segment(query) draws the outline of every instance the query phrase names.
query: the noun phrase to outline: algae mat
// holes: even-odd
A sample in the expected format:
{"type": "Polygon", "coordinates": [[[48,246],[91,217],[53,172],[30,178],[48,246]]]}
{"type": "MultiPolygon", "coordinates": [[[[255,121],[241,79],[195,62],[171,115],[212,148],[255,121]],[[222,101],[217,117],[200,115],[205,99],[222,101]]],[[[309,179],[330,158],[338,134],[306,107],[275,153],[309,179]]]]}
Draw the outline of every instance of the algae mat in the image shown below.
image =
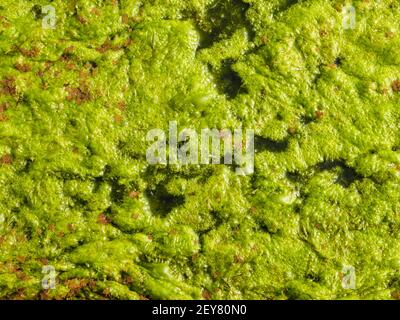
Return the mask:
{"type": "Polygon", "coordinates": [[[400,299],[400,53],[400,3],[394,0],[353,2],[320,0],[300,1],[278,0],[89,0],[53,1],[1,0],[0,11],[0,299],[400,299]],[[253,129],[255,134],[255,170],[251,175],[236,175],[233,165],[150,165],[146,159],[148,132],[156,128],[167,130],[171,120],[181,128],[253,129]]]}

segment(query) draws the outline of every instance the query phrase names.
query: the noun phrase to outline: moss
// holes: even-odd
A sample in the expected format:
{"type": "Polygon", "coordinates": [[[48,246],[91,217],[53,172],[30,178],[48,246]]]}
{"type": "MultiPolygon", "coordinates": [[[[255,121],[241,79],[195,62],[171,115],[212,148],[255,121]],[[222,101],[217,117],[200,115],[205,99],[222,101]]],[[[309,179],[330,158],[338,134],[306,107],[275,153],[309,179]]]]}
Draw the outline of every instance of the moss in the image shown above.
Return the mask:
{"type": "Polygon", "coordinates": [[[48,1],[3,0],[0,10],[0,187],[0,297],[32,299],[341,299],[397,299],[399,290],[400,170],[399,93],[400,6],[393,1],[352,1],[357,11],[357,26],[353,31],[342,28],[342,1],[314,0],[302,1],[268,0],[102,1],[79,0],[50,2],[56,8],[56,29],[42,29],[42,8],[48,1]],[[167,129],[173,119],[182,128],[248,128],[256,130],[255,174],[238,177],[229,166],[149,166],[146,161],[146,133],[153,128],[167,129]],[[342,287],[341,270],[347,264],[356,268],[357,288],[348,291],[342,287]],[[41,285],[44,265],[54,266],[57,274],[56,289],[44,290],[41,285]]]}

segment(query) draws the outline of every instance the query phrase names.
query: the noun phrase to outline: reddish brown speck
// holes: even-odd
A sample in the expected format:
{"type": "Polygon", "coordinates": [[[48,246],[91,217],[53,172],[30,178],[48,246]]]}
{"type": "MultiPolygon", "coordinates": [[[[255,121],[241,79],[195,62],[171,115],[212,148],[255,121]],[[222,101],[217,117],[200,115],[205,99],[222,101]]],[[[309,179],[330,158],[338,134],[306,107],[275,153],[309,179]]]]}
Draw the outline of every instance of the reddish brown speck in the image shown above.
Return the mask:
{"type": "Polygon", "coordinates": [[[76,65],[72,62],[66,64],[66,68],[69,70],[73,70],[76,69],[76,65]]]}
{"type": "Polygon", "coordinates": [[[3,155],[0,159],[0,164],[8,165],[12,164],[13,160],[11,156],[12,155],[7,154],[5,155],[3,155]]]}
{"type": "Polygon", "coordinates": [[[267,44],[268,42],[268,37],[266,36],[262,36],[261,39],[262,44],[267,44]]]}
{"type": "Polygon", "coordinates": [[[329,33],[325,30],[320,30],[319,34],[320,34],[321,37],[324,37],[329,33]]]}
{"type": "Polygon", "coordinates": [[[343,9],[343,5],[338,3],[334,5],[335,10],[339,12],[341,12],[343,9]]]}
{"type": "Polygon", "coordinates": [[[46,61],[45,64],[45,69],[47,70],[51,67],[53,66],[54,62],[50,61],[46,61]]]}
{"type": "Polygon", "coordinates": [[[68,97],[66,98],[70,101],[74,100],[78,105],[91,99],[91,96],[87,89],[83,88],[75,88],[67,87],[66,90],[68,93],[68,97]]]}
{"type": "Polygon", "coordinates": [[[122,17],[122,21],[124,24],[128,24],[129,22],[129,16],[127,14],[123,14],[122,17]]]}
{"type": "Polygon", "coordinates": [[[90,279],[80,279],[74,278],[76,279],[70,279],[65,281],[64,283],[70,290],[69,294],[67,295],[70,297],[72,297],[78,294],[82,288],[87,287],[87,286],[91,288],[95,287],[96,286],[96,282],[94,280],[90,279]]]}
{"type": "Polygon", "coordinates": [[[87,71],[81,70],[79,73],[79,78],[80,76],[81,80],[84,80],[88,78],[89,74],[87,71]]]}
{"type": "Polygon", "coordinates": [[[9,107],[7,103],[2,103],[4,104],[0,104],[0,113],[6,111],[9,107]]]}
{"type": "Polygon", "coordinates": [[[173,229],[169,231],[169,235],[176,235],[177,234],[177,230],[175,229],[173,229]]]}
{"type": "Polygon", "coordinates": [[[136,199],[139,198],[140,193],[137,191],[133,191],[129,192],[129,197],[132,198],[136,199]]]}
{"type": "Polygon", "coordinates": [[[108,40],[106,40],[101,46],[96,49],[98,52],[103,53],[107,52],[108,50],[112,49],[112,43],[108,40]]]}
{"type": "Polygon", "coordinates": [[[209,291],[207,289],[203,289],[202,293],[202,297],[206,300],[210,300],[211,299],[211,295],[209,291]]]}
{"type": "Polygon", "coordinates": [[[128,285],[133,283],[133,278],[131,276],[127,276],[123,278],[123,283],[128,285]]]}
{"type": "Polygon", "coordinates": [[[393,92],[397,93],[400,92],[400,80],[396,80],[394,81],[393,81],[391,85],[393,92]]]}
{"type": "Polygon", "coordinates": [[[120,115],[114,115],[114,119],[116,123],[121,123],[123,121],[123,117],[120,115]]]}
{"type": "Polygon", "coordinates": [[[324,112],[320,110],[317,110],[315,113],[315,117],[318,119],[320,119],[324,117],[324,112]]]}
{"type": "Polygon", "coordinates": [[[64,53],[68,54],[72,54],[75,50],[75,47],[74,46],[70,46],[66,48],[65,47],[64,53]]]}
{"type": "Polygon", "coordinates": [[[82,16],[78,16],[78,21],[82,24],[84,25],[88,23],[86,22],[88,22],[86,18],[82,16]]]}
{"type": "Polygon", "coordinates": [[[110,293],[110,289],[109,288],[105,288],[102,293],[105,297],[109,297],[111,292],[110,293]]]}
{"type": "Polygon", "coordinates": [[[30,49],[18,48],[22,55],[31,58],[36,57],[38,56],[40,52],[39,48],[35,47],[34,47],[30,49]]]}
{"type": "Polygon", "coordinates": [[[106,217],[103,213],[99,215],[98,218],[97,222],[100,224],[106,225],[110,223],[110,221],[108,217],[106,217]]]}
{"type": "Polygon", "coordinates": [[[191,258],[192,258],[192,261],[196,261],[198,259],[199,255],[200,254],[195,253],[197,254],[193,254],[191,258]]]}
{"type": "Polygon", "coordinates": [[[120,101],[118,104],[118,108],[122,111],[124,111],[126,108],[126,103],[124,101],[120,101]]]}
{"type": "Polygon", "coordinates": [[[21,63],[17,62],[15,65],[15,67],[18,71],[23,72],[27,72],[31,71],[31,68],[29,64],[21,63]]]}
{"type": "Polygon", "coordinates": [[[395,291],[391,292],[391,297],[396,300],[400,300],[400,290],[395,291]]]}
{"type": "Polygon", "coordinates": [[[133,215],[132,213],[132,218],[136,220],[139,218],[139,214],[138,213],[134,213],[133,215]]]}
{"type": "Polygon", "coordinates": [[[2,87],[2,93],[6,94],[7,95],[14,95],[17,93],[16,86],[16,81],[15,77],[11,76],[10,76],[8,77],[7,77],[1,81],[2,87]]]}
{"type": "Polygon", "coordinates": [[[18,266],[12,263],[8,263],[6,266],[9,272],[14,273],[18,272],[21,269],[18,266]]]}
{"type": "MultiPolygon", "coordinates": [[[[25,288],[19,288],[17,291],[16,296],[18,301],[19,300],[23,300],[25,296],[25,288]]],[[[29,278],[28,276],[26,279],[22,279],[24,280],[28,280],[29,278]]]]}
{"type": "Polygon", "coordinates": [[[389,31],[385,33],[385,36],[390,39],[394,38],[395,34],[394,32],[390,31],[389,31]]]}
{"type": "Polygon", "coordinates": [[[88,286],[92,289],[96,287],[97,285],[96,281],[93,279],[89,279],[88,284],[88,286]]]}
{"type": "Polygon", "coordinates": [[[42,290],[44,291],[40,292],[39,297],[40,300],[48,300],[49,298],[49,290],[42,290]]]}
{"type": "Polygon", "coordinates": [[[72,148],[72,152],[75,154],[78,154],[79,152],[79,148],[75,146],[72,148]]]}
{"type": "Polygon", "coordinates": [[[3,16],[0,16],[0,22],[2,23],[3,27],[8,28],[11,26],[11,23],[7,21],[7,18],[3,16]]]}
{"type": "Polygon", "coordinates": [[[16,274],[17,278],[20,280],[28,280],[30,277],[28,275],[21,271],[18,271],[16,274]]]}
{"type": "Polygon", "coordinates": [[[244,262],[244,258],[242,256],[238,255],[237,254],[234,258],[234,262],[237,263],[242,263],[244,262]]]}
{"type": "Polygon", "coordinates": [[[60,238],[61,238],[65,236],[65,233],[61,231],[56,235],[60,238]]]}
{"type": "Polygon", "coordinates": [[[101,12],[98,8],[94,7],[93,9],[92,7],[91,13],[97,16],[100,16],[101,14],[101,12]]]}

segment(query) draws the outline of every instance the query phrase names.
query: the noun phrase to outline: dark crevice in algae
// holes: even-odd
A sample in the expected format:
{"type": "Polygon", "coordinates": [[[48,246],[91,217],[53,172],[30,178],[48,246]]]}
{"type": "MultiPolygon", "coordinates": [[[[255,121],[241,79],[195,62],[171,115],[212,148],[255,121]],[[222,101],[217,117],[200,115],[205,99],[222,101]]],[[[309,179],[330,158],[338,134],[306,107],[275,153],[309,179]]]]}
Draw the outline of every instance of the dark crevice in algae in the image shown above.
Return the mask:
{"type": "Polygon", "coordinates": [[[228,99],[234,99],[240,93],[246,93],[248,92],[244,85],[244,84],[239,74],[232,69],[232,65],[234,64],[234,60],[228,59],[222,62],[221,70],[217,76],[219,80],[217,86],[220,93],[226,95],[228,99]]]}
{"type": "Polygon", "coordinates": [[[273,152],[283,152],[287,151],[289,144],[289,139],[285,139],[283,140],[277,141],[259,136],[255,136],[255,148],[256,152],[268,151],[273,152]]]}
{"type": "Polygon", "coordinates": [[[281,2],[283,3],[279,6],[277,11],[280,12],[281,12],[285,11],[289,9],[300,2],[302,1],[300,0],[286,0],[281,2]]]}
{"type": "Polygon", "coordinates": [[[153,189],[148,189],[144,192],[149,203],[151,212],[157,216],[165,217],[176,207],[183,205],[185,201],[185,196],[176,196],[168,193],[164,185],[160,184],[153,189]]]}
{"type": "Polygon", "coordinates": [[[198,29],[201,37],[200,44],[198,49],[210,48],[214,43],[232,36],[236,30],[242,28],[246,29],[250,40],[253,39],[255,35],[249,22],[246,16],[247,11],[250,7],[250,5],[239,0],[232,0],[230,1],[218,1],[208,9],[207,14],[208,20],[211,21],[211,25],[200,23],[198,23],[198,29]]]}
{"type": "Polygon", "coordinates": [[[361,180],[363,177],[357,173],[355,169],[351,167],[347,166],[345,162],[341,160],[329,160],[331,161],[326,161],[316,166],[320,170],[331,170],[338,167],[341,168],[341,169],[336,182],[340,184],[342,186],[346,188],[347,188],[353,183],[357,180],[361,180]]]}
{"type": "Polygon", "coordinates": [[[346,165],[345,161],[339,159],[337,160],[328,160],[311,167],[306,171],[301,173],[297,171],[291,172],[286,172],[286,178],[293,183],[300,184],[306,184],[309,179],[318,172],[336,170],[334,169],[339,168],[338,177],[337,175],[336,183],[340,184],[342,187],[347,188],[353,183],[364,178],[363,176],[357,173],[355,169],[346,165]]]}
{"type": "Polygon", "coordinates": [[[42,13],[42,7],[39,5],[38,4],[34,5],[31,9],[32,15],[33,13],[34,20],[40,20],[44,18],[45,15],[46,14],[42,13]]]}

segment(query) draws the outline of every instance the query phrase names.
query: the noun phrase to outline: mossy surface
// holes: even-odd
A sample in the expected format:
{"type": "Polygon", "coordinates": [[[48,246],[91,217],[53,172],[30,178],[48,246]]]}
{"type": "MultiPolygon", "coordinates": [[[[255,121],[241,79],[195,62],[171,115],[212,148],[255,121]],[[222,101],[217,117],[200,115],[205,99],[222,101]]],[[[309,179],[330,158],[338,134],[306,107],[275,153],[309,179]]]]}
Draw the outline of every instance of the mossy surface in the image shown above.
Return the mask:
{"type": "Polygon", "coordinates": [[[355,30],[344,30],[342,22],[344,1],[232,0],[173,0],[53,1],[1,0],[0,13],[0,299],[388,299],[400,297],[400,29],[400,5],[398,1],[352,1],[358,16],[355,30]],[[150,166],[146,161],[146,133],[153,128],[168,129],[168,121],[177,121],[180,128],[248,128],[256,130],[255,174],[238,177],[230,166],[150,166]],[[43,265],[53,265],[57,273],[56,289],[44,290],[41,285],[43,265]],[[357,285],[352,291],[342,288],[341,269],[350,265],[356,269],[357,285]],[[56,9],[56,29],[43,29],[41,7],[50,4],[56,9]]]}

